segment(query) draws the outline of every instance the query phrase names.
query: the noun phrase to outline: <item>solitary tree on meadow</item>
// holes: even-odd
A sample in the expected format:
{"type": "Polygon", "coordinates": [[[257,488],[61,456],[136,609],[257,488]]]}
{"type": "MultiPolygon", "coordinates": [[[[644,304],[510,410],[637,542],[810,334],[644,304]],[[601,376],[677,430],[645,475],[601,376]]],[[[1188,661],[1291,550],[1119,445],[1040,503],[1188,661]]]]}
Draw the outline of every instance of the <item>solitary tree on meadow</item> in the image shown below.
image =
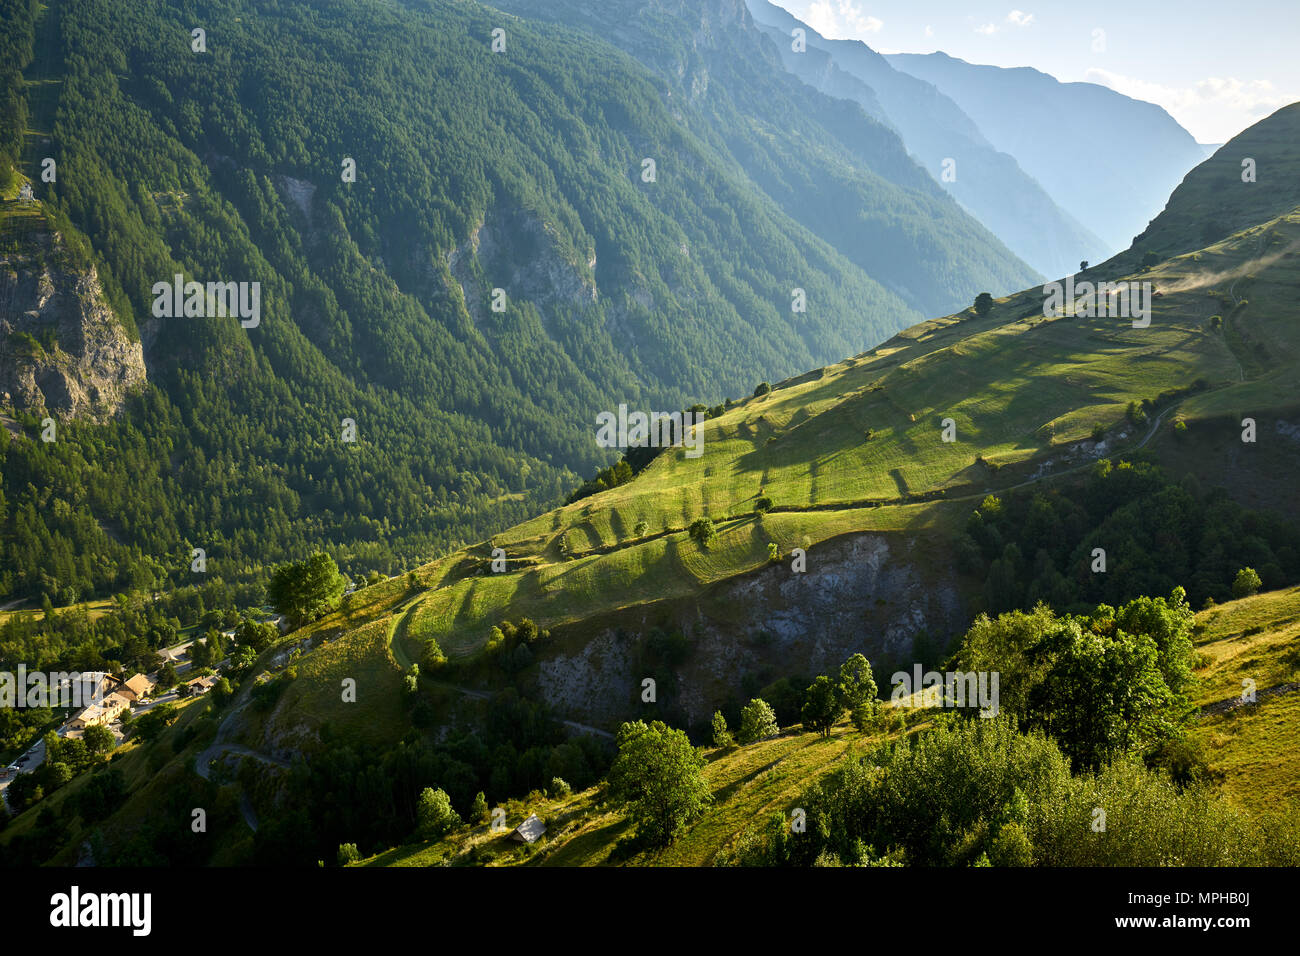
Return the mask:
{"type": "Polygon", "coordinates": [[[420,795],[417,807],[417,818],[420,838],[427,840],[437,839],[462,822],[452,807],[449,796],[442,790],[425,787],[420,795]]]}
{"type": "Polygon", "coordinates": [[[1234,598],[1242,598],[1256,594],[1263,584],[1258,574],[1253,568],[1246,567],[1239,570],[1232,585],[1232,593],[1234,598]]]}
{"type": "Polygon", "coordinates": [[[299,563],[282,565],[275,569],[267,589],[267,597],[270,604],[287,618],[292,627],[298,627],[331,611],[338,605],[346,585],[332,557],[322,551],[299,563]]]}
{"type": "Polygon", "coordinates": [[[623,723],[617,734],[618,752],[609,772],[610,793],[615,801],[626,806],[641,838],[651,846],[662,847],[671,843],[684,827],[700,816],[712,801],[712,795],[702,773],[704,761],[684,732],[669,727],[660,721],[623,723]]]}
{"type": "Polygon", "coordinates": [[[808,688],[801,712],[801,716],[805,729],[819,733],[824,737],[828,737],[831,729],[845,710],[834,685],[829,677],[822,675],[815,679],[812,685],[808,688]]]}
{"type": "Polygon", "coordinates": [[[764,699],[754,698],[742,709],[740,726],[737,735],[738,742],[746,745],[780,732],[775,715],[770,705],[764,699]]]}

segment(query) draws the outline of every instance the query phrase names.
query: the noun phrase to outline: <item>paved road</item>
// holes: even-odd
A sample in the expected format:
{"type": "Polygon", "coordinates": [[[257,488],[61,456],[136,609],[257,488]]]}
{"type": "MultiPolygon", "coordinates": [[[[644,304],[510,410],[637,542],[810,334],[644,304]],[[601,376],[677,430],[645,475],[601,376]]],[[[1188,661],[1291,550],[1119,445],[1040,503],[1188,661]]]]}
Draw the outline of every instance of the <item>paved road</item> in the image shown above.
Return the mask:
{"type": "Polygon", "coordinates": [[[290,767],[290,762],[256,751],[243,745],[231,743],[223,743],[210,746],[202,752],[196,760],[196,770],[203,779],[210,779],[211,771],[211,763],[221,755],[227,753],[233,753],[286,769],[290,767]]]}
{"type": "MultiPolygon", "coordinates": [[[[222,721],[212,744],[197,756],[195,762],[195,769],[199,776],[205,780],[210,780],[212,762],[226,753],[231,753],[282,768],[289,768],[289,762],[254,750],[243,745],[226,742],[233,719],[251,702],[252,698],[245,690],[245,699],[230,710],[222,721]]],[[[253,832],[257,832],[258,820],[247,794],[241,791],[240,798],[240,808],[245,821],[253,832]]]]}
{"type": "Polygon", "coordinates": [[[159,649],[158,654],[166,660],[177,661],[180,657],[186,653],[194,642],[194,638],[185,642],[165,648],[159,649]]]}

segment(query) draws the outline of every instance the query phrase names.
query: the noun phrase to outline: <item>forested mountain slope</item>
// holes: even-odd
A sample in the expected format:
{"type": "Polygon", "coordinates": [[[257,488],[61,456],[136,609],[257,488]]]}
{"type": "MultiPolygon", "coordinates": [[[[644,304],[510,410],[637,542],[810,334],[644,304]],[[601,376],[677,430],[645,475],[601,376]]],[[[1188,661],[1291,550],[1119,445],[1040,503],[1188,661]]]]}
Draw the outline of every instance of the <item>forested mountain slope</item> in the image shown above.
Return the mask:
{"type": "Polygon", "coordinates": [[[667,409],[723,397],[871,345],[940,306],[949,310],[981,290],[1015,288],[1033,275],[909,162],[891,133],[864,120],[825,140],[843,108],[828,98],[806,123],[780,86],[692,106],[676,87],[600,38],[458,0],[414,4],[184,1],[152,5],[4,0],[3,167],[33,185],[36,201],[83,238],[118,323],[141,341],[148,381],[109,427],[64,422],[57,443],[36,442],[36,413],[13,410],[18,439],[5,450],[0,597],[71,599],[156,582],[252,580],[261,566],[325,546],[346,570],[391,569],[524,518],[610,459],[591,441],[590,415],[621,403],[667,409]],[[260,283],[261,320],[155,317],[153,285],[180,273],[186,281],[260,283]],[[194,547],[211,559],[203,579],[190,574],[194,547]],[[815,209],[800,204],[817,186],[830,198],[815,209]],[[778,113],[751,112],[770,91],[778,113]],[[47,157],[57,163],[53,182],[42,177],[47,157]]]}
{"type": "MultiPolygon", "coordinates": [[[[666,82],[684,122],[711,142],[790,216],[838,248],[873,277],[927,315],[946,312],[966,304],[971,288],[1009,291],[1036,279],[1023,248],[1014,256],[1005,238],[954,203],[920,164],[893,127],[853,100],[821,93],[786,72],[779,50],[756,24],[743,0],[500,0],[502,8],[555,21],[620,46],[666,82]]],[[[1042,223],[1044,233],[1061,232],[1060,222],[1042,223]]],[[[1039,247],[1058,240],[1039,237],[1039,247]]]]}

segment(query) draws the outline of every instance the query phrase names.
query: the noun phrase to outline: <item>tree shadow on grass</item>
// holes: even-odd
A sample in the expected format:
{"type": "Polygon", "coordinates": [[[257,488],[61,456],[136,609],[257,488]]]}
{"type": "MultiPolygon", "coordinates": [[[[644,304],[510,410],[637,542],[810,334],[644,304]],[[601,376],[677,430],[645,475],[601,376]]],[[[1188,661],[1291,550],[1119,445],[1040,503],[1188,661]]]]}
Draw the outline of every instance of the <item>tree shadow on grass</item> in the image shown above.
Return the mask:
{"type": "Polygon", "coordinates": [[[613,846],[608,855],[608,862],[622,862],[627,857],[616,857],[616,850],[628,839],[625,834],[632,825],[627,818],[621,817],[605,825],[589,830],[569,840],[562,846],[549,853],[529,859],[524,866],[552,865],[569,866],[587,865],[592,861],[598,859],[603,848],[613,846]]]}
{"type": "Polygon", "coordinates": [[[781,757],[756,768],[748,774],[733,781],[713,792],[715,806],[729,801],[741,788],[757,779],[761,775],[776,767],[785,758],[781,757]]]}

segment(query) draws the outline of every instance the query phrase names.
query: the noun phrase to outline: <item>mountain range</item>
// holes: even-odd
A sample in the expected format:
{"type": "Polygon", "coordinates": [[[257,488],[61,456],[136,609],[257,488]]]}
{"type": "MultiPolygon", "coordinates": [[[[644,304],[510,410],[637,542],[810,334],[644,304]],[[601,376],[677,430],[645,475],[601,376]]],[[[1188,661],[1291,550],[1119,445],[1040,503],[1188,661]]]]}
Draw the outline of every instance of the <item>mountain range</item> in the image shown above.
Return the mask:
{"type": "MultiPolygon", "coordinates": [[[[359,589],[322,617],[282,635],[241,624],[237,688],[185,709],[173,726],[153,720],[117,759],[121,793],[101,795],[113,775],[84,774],[37,805],[78,823],[55,835],[25,811],[1,838],[16,860],[68,862],[89,852],[100,862],[308,862],[351,840],[382,863],[527,861],[480,826],[400,846],[417,818],[412,795],[435,784],[466,814],[484,789],[516,816],[540,808],[555,825],[553,863],[715,861],[757,823],[732,820],[743,808],[797,800],[811,773],[837,773],[857,735],[887,740],[922,729],[926,711],[911,711],[901,727],[834,730],[834,743],[807,750],[809,736],[774,737],[737,753],[720,744],[709,777],[719,807],[669,856],[613,845],[625,822],[594,789],[609,761],[606,739],[620,720],[667,719],[705,737],[712,710],[735,726],[742,700],[763,697],[782,726],[799,721],[806,680],[859,650],[882,676],[911,662],[940,669],[970,622],[1017,621],[1017,610],[1175,608],[1199,637],[1197,701],[1207,709],[1190,733],[1217,741],[1207,767],[1233,781],[1222,812],[1259,814],[1294,795],[1294,773],[1268,777],[1268,799],[1255,799],[1259,778],[1239,773],[1241,761],[1286,762],[1287,745],[1264,728],[1293,709],[1294,587],[1300,579],[1300,525],[1289,478],[1300,464],[1299,340],[1291,306],[1300,282],[1300,196],[1223,178],[1249,157],[1262,169],[1289,171],[1300,125],[1300,104],[1282,109],[1223,146],[1177,188],[1140,243],[1076,276],[1077,282],[1143,282],[1160,292],[1146,321],[1098,314],[1081,299],[1057,316],[1043,308],[1051,290],[1042,284],[911,327],[863,353],[756,390],[748,399],[707,410],[697,458],[684,447],[665,449],[631,477],[417,568],[359,589]],[[1243,676],[1266,683],[1271,697],[1223,739],[1223,712],[1243,676]],[[195,805],[212,806],[215,840],[187,844],[158,822],[195,805]],[[773,769],[759,790],[731,778],[760,756],[773,769]],[[1244,566],[1270,594],[1242,598],[1237,579],[1244,566]],[[1248,210],[1226,222],[1218,205],[1230,187],[1248,210]],[[237,780],[220,766],[231,753],[249,758],[237,780]],[[1208,242],[1198,237],[1207,223],[1236,230],[1208,242]],[[352,680],[359,704],[338,692],[352,680]]],[[[1125,853],[1069,858],[1153,863],[1165,837],[1149,834],[1125,853]]],[[[1236,861],[1240,840],[1196,851],[1208,862],[1236,861]]],[[[1169,826],[1191,825],[1177,808],[1169,826]]]]}
{"type": "Polygon", "coordinates": [[[1098,87],[933,56],[883,56],[859,41],[828,40],[765,0],[286,0],[0,1],[0,669],[148,672],[172,687],[179,658],[212,681],[137,710],[125,741],[58,736],[55,711],[0,708],[0,748],[50,758],[8,786],[16,814],[0,820],[5,862],[108,865],[386,863],[785,862],[786,813],[845,784],[855,827],[899,795],[879,781],[912,780],[906,812],[841,840],[838,861],[952,863],[1165,864],[1170,834],[1196,812],[1187,861],[1244,864],[1292,859],[1300,845],[1258,822],[1299,795],[1293,771],[1300,521],[1300,377],[1300,103],[1280,109],[1206,156],[1165,112],[1098,87]],[[638,720],[680,745],[677,778],[698,770],[715,808],[667,855],[631,838],[613,751],[636,739],[638,720]],[[805,710],[816,688],[833,704],[853,682],[873,705],[894,672],[945,671],[969,661],[1007,673],[1007,711],[1058,721],[1032,737],[1005,721],[951,721],[901,698],[850,725],[805,710]],[[597,428],[629,411],[690,414],[691,440],[612,448],[597,428]],[[1142,838],[1101,844],[1085,825],[1099,793],[1143,796],[1142,838]],[[535,856],[489,825],[488,796],[515,822],[541,808],[551,830],[535,856]],[[1145,708],[1093,752],[1065,749],[1114,706],[1145,708]],[[1031,694],[1010,678],[1061,659],[1077,669],[1031,694]],[[930,797],[978,790],[979,811],[958,826],[930,797]],[[215,308],[225,287],[257,293],[257,322],[215,308]],[[727,739],[761,700],[768,713],[740,750],[727,739]],[[1264,708],[1233,716],[1242,680],[1259,681],[1264,708]],[[197,283],[192,308],[159,310],[174,284],[197,283]],[[1105,762],[1158,723],[1140,760],[1105,762]],[[905,775],[916,766],[953,767],[941,781],[905,775]],[[209,809],[203,838],[188,827],[195,806],[209,809]],[[973,753],[989,786],[962,775],[973,753]]]}

